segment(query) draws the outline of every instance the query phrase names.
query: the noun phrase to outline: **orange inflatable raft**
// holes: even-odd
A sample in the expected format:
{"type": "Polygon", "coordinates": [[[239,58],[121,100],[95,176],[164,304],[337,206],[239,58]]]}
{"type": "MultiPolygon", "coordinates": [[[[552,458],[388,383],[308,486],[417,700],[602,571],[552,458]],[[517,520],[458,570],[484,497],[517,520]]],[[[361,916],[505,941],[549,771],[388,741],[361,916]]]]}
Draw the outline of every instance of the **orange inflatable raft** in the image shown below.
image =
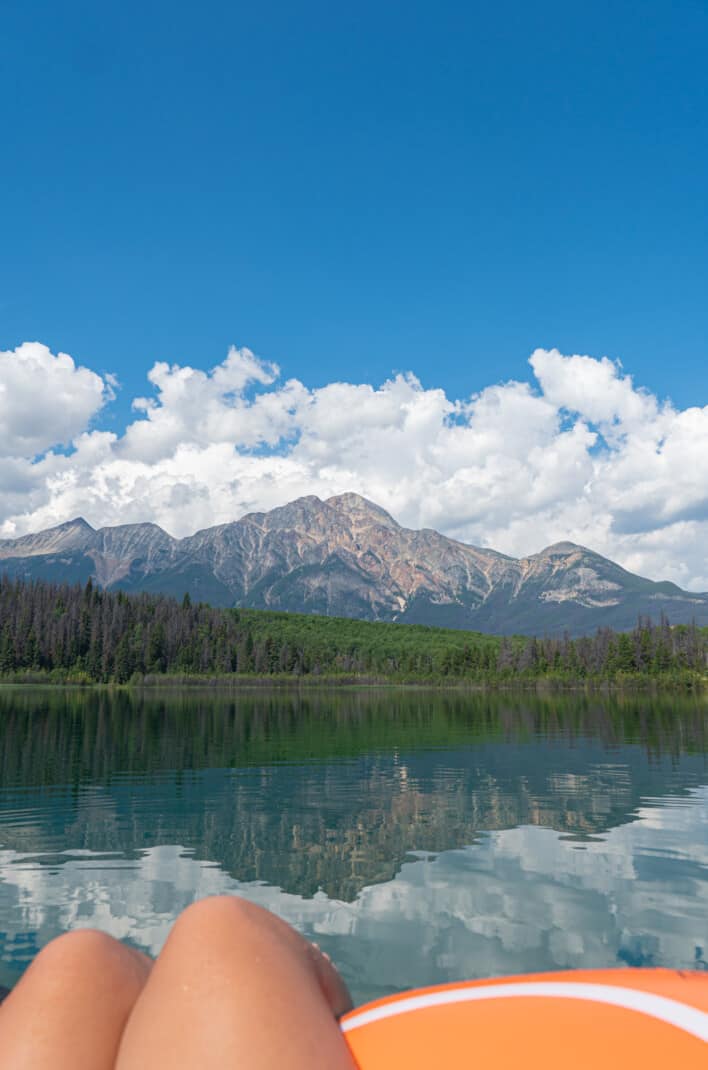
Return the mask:
{"type": "Polygon", "coordinates": [[[543,974],[446,985],[409,992],[365,1005],[342,1017],[341,1027],[359,1070],[496,1070],[500,1068],[531,1070],[631,1070],[708,1070],[708,974],[658,969],[621,969],[543,974]]]}

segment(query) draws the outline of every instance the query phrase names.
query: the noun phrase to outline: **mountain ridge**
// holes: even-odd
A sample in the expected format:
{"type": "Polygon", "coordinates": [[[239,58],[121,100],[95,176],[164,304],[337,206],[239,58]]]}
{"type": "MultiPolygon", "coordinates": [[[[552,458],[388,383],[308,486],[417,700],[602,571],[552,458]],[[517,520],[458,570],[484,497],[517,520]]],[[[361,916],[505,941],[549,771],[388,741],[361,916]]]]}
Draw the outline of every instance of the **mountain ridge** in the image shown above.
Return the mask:
{"type": "Polygon", "coordinates": [[[374,620],[392,620],[498,632],[584,634],[604,625],[622,629],[632,627],[638,615],[668,615],[673,623],[708,623],[708,594],[687,592],[669,581],[653,581],[639,577],[592,550],[565,540],[520,559],[464,543],[430,529],[406,529],[381,507],[356,494],[346,493],[322,500],[311,494],[265,512],[251,512],[235,521],[203,529],[178,540],[152,521],[94,528],[81,516],[43,531],[0,542],[0,571],[21,577],[84,582],[90,577],[102,587],[190,596],[217,605],[277,609],[374,620]]]}

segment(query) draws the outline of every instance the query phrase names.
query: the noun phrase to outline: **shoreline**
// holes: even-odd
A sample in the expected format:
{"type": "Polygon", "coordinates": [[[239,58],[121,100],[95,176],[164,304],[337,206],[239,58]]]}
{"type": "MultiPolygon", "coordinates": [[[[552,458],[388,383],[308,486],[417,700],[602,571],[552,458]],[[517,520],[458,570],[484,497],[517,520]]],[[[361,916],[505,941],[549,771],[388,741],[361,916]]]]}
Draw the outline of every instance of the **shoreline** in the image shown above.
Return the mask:
{"type": "Polygon", "coordinates": [[[150,675],[123,683],[95,681],[86,679],[51,679],[49,675],[27,673],[22,679],[0,678],[0,689],[24,688],[71,689],[131,692],[184,689],[191,690],[248,691],[278,690],[289,691],[314,690],[391,690],[450,691],[480,693],[515,692],[596,693],[639,692],[701,693],[708,689],[708,676],[684,679],[656,676],[628,676],[624,679],[602,677],[568,680],[550,677],[498,680],[436,679],[430,680],[343,676],[253,676],[241,675],[209,677],[169,675],[150,675]]]}

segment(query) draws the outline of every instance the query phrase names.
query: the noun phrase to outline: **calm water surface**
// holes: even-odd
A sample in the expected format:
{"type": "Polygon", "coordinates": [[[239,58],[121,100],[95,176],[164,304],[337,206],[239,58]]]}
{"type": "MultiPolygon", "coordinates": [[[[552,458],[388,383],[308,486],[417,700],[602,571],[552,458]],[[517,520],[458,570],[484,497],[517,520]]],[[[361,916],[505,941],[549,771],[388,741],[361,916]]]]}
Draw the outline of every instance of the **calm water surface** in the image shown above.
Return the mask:
{"type": "Polygon", "coordinates": [[[457,979],[580,966],[662,965],[705,969],[708,955],[708,770],[706,701],[679,697],[624,699],[486,696],[415,692],[260,693],[229,695],[200,692],[120,694],[0,689],[0,982],[12,983],[43,944],[64,929],[92,925],[156,953],[177,913],[196,897],[234,891],[276,911],[333,955],[358,1001],[408,987],[457,979]]]}

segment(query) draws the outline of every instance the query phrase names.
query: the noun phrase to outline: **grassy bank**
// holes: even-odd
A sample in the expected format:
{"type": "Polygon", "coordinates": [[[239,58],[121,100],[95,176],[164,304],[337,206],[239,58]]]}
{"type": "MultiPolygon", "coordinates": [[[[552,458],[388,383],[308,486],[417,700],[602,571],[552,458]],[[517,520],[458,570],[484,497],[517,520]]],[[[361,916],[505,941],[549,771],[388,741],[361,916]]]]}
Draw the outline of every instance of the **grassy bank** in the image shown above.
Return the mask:
{"type": "Polygon", "coordinates": [[[695,673],[636,674],[620,673],[609,676],[598,675],[573,678],[557,675],[460,676],[425,676],[346,674],[295,675],[291,673],[276,673],[264,675],[234,673],[226,675],[170,673],[135,674],[126,682],[97,681],[81,672],[31,670],[24,672],[0,675],[0,687],[36,687],[95,688],[113,690],[188,688],[193,689],[235,690],[359,688],[432,689],[479,691],[593,692],[602,691],[701,691],[708,688],[708,675],[695,673]]]}

